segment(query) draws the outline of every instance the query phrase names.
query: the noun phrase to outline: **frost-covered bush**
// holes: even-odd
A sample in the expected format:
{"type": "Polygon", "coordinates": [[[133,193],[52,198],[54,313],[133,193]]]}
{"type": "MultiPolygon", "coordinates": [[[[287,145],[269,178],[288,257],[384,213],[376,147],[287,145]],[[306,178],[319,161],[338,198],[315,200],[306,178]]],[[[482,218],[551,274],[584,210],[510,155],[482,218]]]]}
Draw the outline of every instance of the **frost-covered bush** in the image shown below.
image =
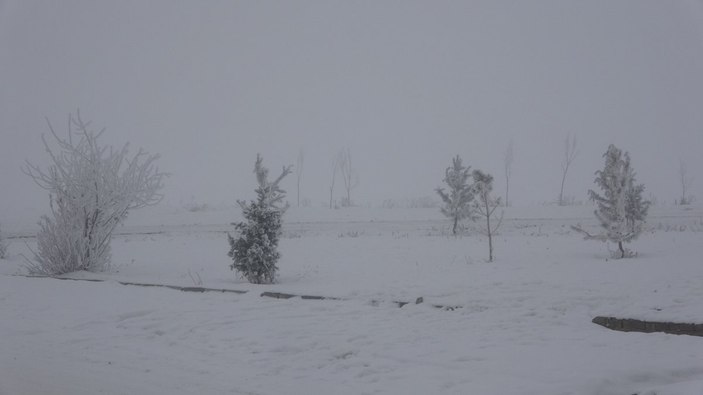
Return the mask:
{"type": "Polygon", "coordinates": [[[237,201],[242,209],[245,221],[234,225],[239,237],[235,238],[228,233],[230,248],[228,255],[234,260],[230,268],[237,271],[251,283],[259,284],[275,282],[277,268],[276,264],[281,255],[277,250],[279,238],[281,234],[282,216],[288,206],[279,206],[285,196],[285,191],[279,187],[280,181],[287,175],[291,173],[291,166],[284,167],[280,176],[271,183],[268,179],[268,170],[262,164],[261,156],[257,155],[254,171],[256,175],[258,186],[256,190],[257,198],[249,203],[237,201]]]}
{"type": "Polygon", "coordinates": [[[448,188],[447,192],[442,188],[437,188],[436,191],[442,200],[441,212],[448,218],[453,221],[452,233],[456,235],[458,227],[459,221],[471,217],[471,204],[474,198],[474,192],[473,185],[469,182],[471,175],[468,167],[463,167],[461,158],[457,155],[452,161],[452,165],[445,170],[445,176],[444,181],[448,188]]]}
{"type": "Polygon", "coordinates": [[[605,163],[604,169],[597,171],[595,182],[603,192],[603,196],[592,190],[589,190],[589,197],[598,205],[594,213],[602,228],[602,233],[595,235],[591,235],[579,227],[571,227],[584,234],[586,239],[617,242],[620,258],[633,255],[624,249],[623,243],[632,241],[638,237],[645,228],[646,220],[650,202],[643,199],[644,184],[635,184],[635,173],[630,164],[630,158],[628,153],[624,152],[611,144],[604,155],[605,163]]]}
{"type": "Polygon", "coordinates": [[[28,163],[24,170],[38,185],[50,193],[51,216],[43,216],[39,223],[40,229],[37,235],[37,250],[34,254],[35,262],[29,262],[29,271],[34,274],[55,275],[82,270],[96,271],[105,268],[110,258],[110,244],[113,231],[126,217],[130,210],[158,203],[162,197],[158,192],[162,187],[165,175],[154,166],[159,155],[150,155],[140,150],[133,156],[128,156],[128,144],[119,150],[99,145],[98,140],[103,131],[97,133],[89,128],[89,123],[83,121],[77,111],[75,116],[69,116],[67,139],[60,138],[49,123],[49,128],[59,149],[52,148],[42,135],[42,140],[52,162],[51,166],[45,170],[28,163]]]}

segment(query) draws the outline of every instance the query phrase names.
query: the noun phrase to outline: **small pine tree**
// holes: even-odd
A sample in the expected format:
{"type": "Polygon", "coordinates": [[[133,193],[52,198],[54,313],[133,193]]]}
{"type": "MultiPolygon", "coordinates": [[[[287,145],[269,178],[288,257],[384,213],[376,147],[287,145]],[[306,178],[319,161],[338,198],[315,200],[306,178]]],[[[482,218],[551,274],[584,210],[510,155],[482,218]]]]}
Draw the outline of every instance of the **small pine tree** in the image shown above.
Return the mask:
{"type": "Polygon", "coordinates": [[[228,256],[234,260],[230,268],[237,271],[250,282],[255,284],[274,283],[277,269],[276,263],[281,256],[277,249],[282,224],[282,216],[289,205],[280,206],[286,192],[279,187],[280,181],[287,175],[291,173],[291,166],[284,167],[280,176],[272,182],[268,181],[268,170],[262,164],[263,158],[257,154],[254,171],[259,186],[255,191],[258,198],[247,204],[245,201],[238,201],[246,221],[235,224],[235,229],[239,232],[239,237],[235,239],[232,235],[228,234],[230,249],[228,256]]]}
{"type": "Polygon", "coordinates": [[[471,217],[471,203],[474,198],[474,191],[472,186],[469,182],[471,176],[469,172],[470,167],[463,167],[461,158],[457,155],[452,161],[452,165],[445,170],[445,177],[443,181],[447,184],[449,191],[445,192],[443,188],[437,188],[436,191],[444,203],[440,210],[445,216],[453,221],[452,233],[456,235],[459,221],[471,217]]]}
{"type": "Polygon", "coordinates": [[[630,158],[628,152],[624,153],[614,145],[610,145],[607,151],[603,156],[605,160],[605,168],[596,172],[595,182],[603,191],[603,196],[592,190],[589,190],[589,198],[597,204],[597,209],[594,213],[603,229],[602,233],[598,235],[591,235],[579,228],[572,228],[585,234],[587,239],[617,242],[621,258],[625,257],[624,242],[629,242],[637,238],[644,229],[645,222],[649,207],[651,203],[643,199],[642,195],[644,188],[644,184],[635,184],[635,173],[630,164],[630,158]]]}

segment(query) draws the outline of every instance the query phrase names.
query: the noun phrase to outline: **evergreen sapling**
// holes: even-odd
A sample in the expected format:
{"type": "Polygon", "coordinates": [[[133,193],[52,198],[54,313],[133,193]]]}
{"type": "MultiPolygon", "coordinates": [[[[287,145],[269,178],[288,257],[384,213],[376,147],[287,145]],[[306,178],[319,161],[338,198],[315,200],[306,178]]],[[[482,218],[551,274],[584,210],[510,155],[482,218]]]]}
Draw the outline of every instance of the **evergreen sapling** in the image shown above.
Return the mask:
{"type": "Polygon", "coordinates": [[[575,230],[584,234],[586,239],[616,242],[618,246],[620,258],[624,258],[627,255],[622,243],[634,241],[644,229],[650,202],[643,199],[644,184],[635,184],[635,173],[630,164],[630,158],[628,152],[624,153],[614,145],[610,145],[604,156],[605,160],[605,168],[596,172],[595,183],[604,191],[602,196],[593,190],[589,190],[589,198],[597,204],[597,208],[594,213],[603,230],[600,234],[592,235],[578,226],[571,226],[575,230]]]}
{"type": "Polygon", "coordinates": [[[474,198],[474,192],[473,187],[469,182],[471,176],[469,172],[470,167],[463,167],[461,158],[457,155],[452,161],[452,165],[445,170],[445,176],[444,181],[447,185],[449,189],[446,193],[443,188],[437,188],[436,191],[444,203],[440,210],[445,216],[453,221],[452,233],[456,235],[459,221],[471,217],[471,203],[474,198]]]}
{"type": "Polygon", "coordinates": [[[268,180],[268,169],[262,166],[262,157],[257,155],[254,172],[257,178],[258,186],[256,190],[257,199],[249,202],[237,201],[242,209],[245,222],[235,223],[235,228],[239,235],[236,239],[231,234],[227,234],[230,247],[229,255],[233,260],[230,268],[237,271],[251,283],[259,284],[275,282],[277,269],[276,263],[281,256],[277,249],[282,225],[282,216],[289,205],[280,206],[286,192],[280,188],[279,183],[286,176],[291,173],[291,166],[284,166],[281,175],[272,182],[268,180]]]}

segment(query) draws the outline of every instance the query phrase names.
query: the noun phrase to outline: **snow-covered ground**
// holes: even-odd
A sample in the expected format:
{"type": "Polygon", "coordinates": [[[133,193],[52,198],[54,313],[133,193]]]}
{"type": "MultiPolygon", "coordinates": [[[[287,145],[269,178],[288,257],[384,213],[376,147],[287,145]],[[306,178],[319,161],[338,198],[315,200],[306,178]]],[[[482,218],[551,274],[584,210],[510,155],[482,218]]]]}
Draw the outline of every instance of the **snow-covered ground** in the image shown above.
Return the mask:
{"type": "MultiPolygon", "coordinates": [[[[703,265],[703,209],[652,208],[648,231],[630,246],[639,255],[634,259],[611,260],[612,245],[582,239],[568,227],[577,223],[595,230],[591,206],[508,208],[495,248],[496,262],[487,263],[487,239],[473,231],[463,237],[449,237],[448,226],[436,209],[292,209],[286,214],[278,285],[250,285],[230,271],[225,233],[239,216],[234,208],[194,212],[157,207],[134,213],[113,241],[113,268],[106,273],[75,273],[71,277],[104,279],[99,283],[18,277],[23,271],[22,253],[28,256],[32,238],[11,238],[8,259],[0,262],[0,394],[284,394],[634,394],[703,394],[703,337],[614,332],[590,323],[596,315],[703,323],[703,265]],[[244,290],[248,294],[186,293],[168,289],[125,286],[111,280],[244,290]],[[342,300],[275,300],[258,296],[265,291],[337,297],[342,300]],[[393,301],[414,301],[421,296],[425,302],[398,307],[393,301]],[[462,307],[449,311],[433,308],[433,304],[462,307]]],[[[16,223],[2,231],[13,236],[32,234],[32,224],[16,223]]]]}

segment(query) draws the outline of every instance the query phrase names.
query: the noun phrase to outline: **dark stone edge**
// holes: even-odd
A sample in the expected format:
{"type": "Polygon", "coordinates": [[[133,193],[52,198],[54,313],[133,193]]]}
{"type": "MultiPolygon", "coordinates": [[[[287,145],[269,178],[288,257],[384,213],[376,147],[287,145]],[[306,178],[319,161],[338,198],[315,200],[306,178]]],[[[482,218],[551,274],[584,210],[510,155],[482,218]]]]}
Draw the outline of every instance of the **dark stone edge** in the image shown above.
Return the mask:
{"type": "MultiPolygon", "coordinates": [[[[199,293],[210,292],[227,293],[244,294],[249,292],[245,290],[225,289],[210,288],[194,286],[181,286],[162,284],[144,283],[121,281],[114,281],[120,285],[131,286],[165,288],[177,290],[185,292],[201,292],[199,293]]],[[[60,280],[73,281],[100,282],[108,282],[114,280],[96,279],[85,279],[65,277],[39,276],[31,276],[15,275],[17,276],[29,278],[48,278],[60,280]]]]}
{"type": "MultiPolygon", "coordinates": [[[[245,294],[250,292],[246,290],[224,289],[210,288],[195,286],[179,286],[163,284],[144,283],[121,281],[114,281],[119,284],[129,286],[164,288],[176,290],[184,292],[195,292],[200,293],[211,292],[224,293],[245,294]]],[[[298,297],[304,300],[346,300],[342,298],[313,295],[300,295],[287,293],[266,291],[260,294],[260,297],[265,297],[284,300],[298,297]]],[[[13,275],[18,277],[35,278],[46,278],[69,281],[102,282],[108,282],[114,280],[62,277],[45,276],[33,275],[13,275]]],[[[420,304],[424,303],[424,297],[418,297],[414,303],[405,301],[393,301],[389,302],[401,308],[409,304],[420,304]]],[[[452,311],[462,308],[462,306],[448,306],[436,304],[431,304],[432,307],[446,311],[452,311]]],[[[372,300],[371,305],[376,306],[380,305],[383,301],[379,300],[372,300]]]]}
{"type": "Polygon", "coordinates": [[[670,334],[696,336],[703,337],[703,324],[645,321],[633,319],[626,319],[613,317],[597,316],[591,321],[596,324],[612,330],[626,332],[655,333],[665,333],[670,334]]]}

